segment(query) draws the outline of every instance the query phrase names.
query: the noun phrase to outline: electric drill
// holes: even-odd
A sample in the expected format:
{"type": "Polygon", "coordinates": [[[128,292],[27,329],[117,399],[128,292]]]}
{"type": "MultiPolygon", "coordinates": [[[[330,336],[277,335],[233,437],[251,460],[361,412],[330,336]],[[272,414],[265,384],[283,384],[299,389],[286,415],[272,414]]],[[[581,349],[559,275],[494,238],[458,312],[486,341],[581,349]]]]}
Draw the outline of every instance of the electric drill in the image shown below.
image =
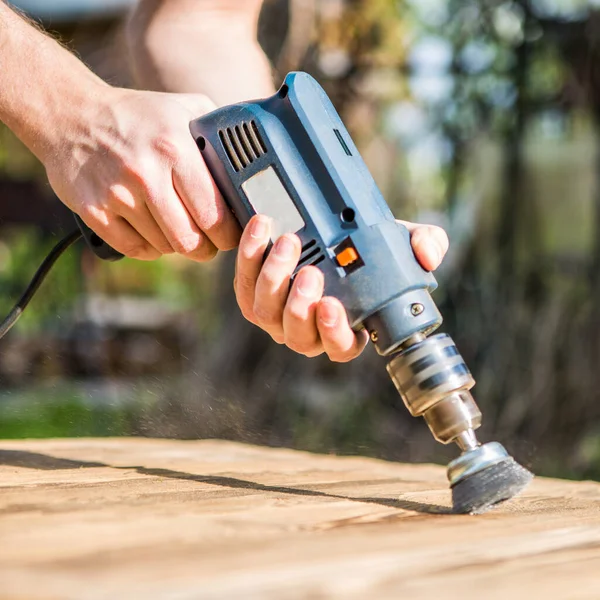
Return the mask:
{"type": "MultiPolygon", "coordinates": [[[[453,492],[453,503],[455,512],[481,512],[517,494],[533,476],[511,458],[500,443],[479,444],[474,431],[481,425],[481,413],[470,392],[475,382],[451,337],[445,334],[430,335],[443,321],[430,293],[438,286],[432,274],[422,268],[413,254],[408,229],[396,221],[326,93],[312,77],[305,73],[289,73],[277,94],[264,100],[245,102],[220,108],[190,123],[190,130],[216,184],[242,227],[258,212],[272,218],[272,242],[285,233],[296,233],[302,242],[302,252],[295,273],[308,264],[318,267],[324,274],[325,294],[339,298],[345,308],[353,330],[366,329],[378,353],[387,359],[387,370],[411,415],[423,417],[437,441],[446,444],[454,441],[463,453],[448,465],[448,476],[453,492]]],[[[110,260],[120,257],[84,226],[84,234],[97,255],[110,260]]]]}

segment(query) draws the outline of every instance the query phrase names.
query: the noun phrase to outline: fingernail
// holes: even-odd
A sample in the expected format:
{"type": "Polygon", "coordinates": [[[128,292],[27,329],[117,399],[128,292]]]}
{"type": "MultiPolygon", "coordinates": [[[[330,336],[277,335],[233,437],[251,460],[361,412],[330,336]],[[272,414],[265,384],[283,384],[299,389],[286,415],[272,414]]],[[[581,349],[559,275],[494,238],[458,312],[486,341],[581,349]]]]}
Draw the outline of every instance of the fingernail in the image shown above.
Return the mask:
{"type": "Polygon", "coordinates": [[[293,257],[295,250],[295,246],[291,239],[290,240],[287,236],[283,236],[277,240],[274,247],[274,252],[277,257],[283,260],[287,260],[293,257]]]}
{"type": "Polygon", "coordinates": [[[312,297],[316,295],[319,289],[320,285],[319,279],[316,274],[309,270],[307,271],[303,271],[298,275],[297,284],[297,289],[300,294],[306,297],[312,297]]]}
{"type": "Polygon", "coordinates": [[[338,307],[331,302],[327,301],[323,301],[320,306],[319,314],[320,320],[323,324],[329,327],[335,326],[338,322],[339,318],[339,314],[338,307]]]}
{"type": "Polygon", "coordinates": [[[258,216],[252,221],[250,233],[252,238],[261,240],[265,238],[268,234],[269,228],[269,221],[267,217],[262,216],[258,216]]]}

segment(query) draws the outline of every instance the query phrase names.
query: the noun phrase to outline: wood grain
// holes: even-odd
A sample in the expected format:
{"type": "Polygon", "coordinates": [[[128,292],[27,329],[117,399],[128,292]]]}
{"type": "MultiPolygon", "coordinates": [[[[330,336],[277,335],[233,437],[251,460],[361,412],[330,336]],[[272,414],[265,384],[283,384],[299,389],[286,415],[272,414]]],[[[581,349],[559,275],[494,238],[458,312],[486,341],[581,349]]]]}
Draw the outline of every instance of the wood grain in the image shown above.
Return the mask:
{"type": "Polygon", "coordinates": [[[180,441],[137,439],[80,439],[0,442],[0,597],[13,599],[98,598],[252,599],[363,598],[459,599],[600,598],[600,483],[537,479],[522,497],[486,515],[476,517],[449,515],[450,498],[442,466],[385,463],[373,459],[324,456],[217,441],[180,441]]]}

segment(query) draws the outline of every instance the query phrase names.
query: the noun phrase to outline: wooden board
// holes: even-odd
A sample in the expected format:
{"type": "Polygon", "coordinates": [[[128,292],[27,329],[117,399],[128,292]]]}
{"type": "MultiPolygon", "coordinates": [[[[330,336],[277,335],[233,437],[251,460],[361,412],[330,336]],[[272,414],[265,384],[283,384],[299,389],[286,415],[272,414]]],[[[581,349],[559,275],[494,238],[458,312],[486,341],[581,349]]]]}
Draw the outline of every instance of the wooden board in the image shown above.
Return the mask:
{"type": "Polygon", "coordinates": [[[137,439],[83,439],[0,442],[0,597],[13,599],[100,598],[248,599],[369,598],[451,599],[600,598],[600,483],[537,479],[524,496],[487,515],[476,517],[447,515],[450,499],[442,466],[397,464],[369,459],[325,456],[216,441],[180,441],[137,439]]]}

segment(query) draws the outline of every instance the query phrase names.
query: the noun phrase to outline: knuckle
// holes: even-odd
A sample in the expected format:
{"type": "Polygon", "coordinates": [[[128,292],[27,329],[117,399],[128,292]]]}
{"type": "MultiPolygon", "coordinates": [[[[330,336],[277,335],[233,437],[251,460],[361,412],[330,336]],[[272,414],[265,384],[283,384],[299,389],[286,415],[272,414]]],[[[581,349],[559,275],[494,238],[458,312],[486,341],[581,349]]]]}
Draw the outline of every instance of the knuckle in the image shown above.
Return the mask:
{"type": "Polygon", "coordinates": [[[91,203],[83,203],[78,211],[79,216],[94,230],[94,225],[104,227],[108,227],[113,217],[107,210],[98,207],[91,203]]]}
{"type": "Polygon", "coordinates": [[[418,226],[411,234],[411,241],[413,244],[422,242],[424,238],[428,237],[427,236],[427,228],[422,226],[418,226]]]}
{"type": "Polygon", "coordinates": [[[206,262],[214,259],[218,252],[218,249],[204,236],[200,233],[191,233],[187,235],[180,236],[171,243],[173,250],[177,253],[199,262],[206,262]]]}
{"type": "Polygon", "coordinates": [[[214,245],[210,244],[211,245],[203,245],[199,248],[190,253],[186,254],[191,258],[193,258],[199,262],[208,262],[212,260],[216,257],[218,253],[218,249],[214,245]]]}
{"type": "Polygon", "coordinates": [[[165,241],[163,241],[156,245],[156,249],[162,254],[164,255],[173,254],[176,252],[175,251],[169,243],[165,241]]]}
{"type": "Polygon", "coordinates": [[[223,251],[228,251],[233,250],[238,247],[241,234],[241,232],[238,227],[237,230],[231,235],[224,240],[226,241],[219,243],[219,249],[223,251]]]}
{"type": "Polygon", "coordinates": [[[271,266],[266,263],[260,274],[261,283],[269,290],[275,290],[280,286],[282,282],[282,278],[279,270],[275,269],[271,266]]]}
{"type": "Polygon", "coordinates": [[[353,353],[343,353],[332,351],[327,354],[329,358],[332,362],[341,363],[346,363],[352,360],[357,356],[353,353]]]}
{"type": "Polygon", "coordinates": [[[257,321],[261,327],[266,328],[276,328],[281,326],[281,314],[279,314],[279,311],[274,311],[255,303],[252,310],[257,321]]]}
{"type": "Polygon", "coordinates": [[[165,204],[159,183],[159,174],[161,170],[160,164],[155,158],[142,156],[123,165],[123,178],[124,184],[116,184],[111,187],[110,192],[112,201],[135,203],[141,201],[155,205],[160,210],[165,204]]]}
{"type": "Polygon", "coordinates": [[[180,235],[172,240],[171,244],[175,252],[179,254],[188,254],[193,252],[199,249],[201,241],[201,234],[191,233],[186,235],[180,235]]]}
{"type": "Polygon", "coordinates": [[[210,191],[210,184],[206,182],[202,182],[198,187],[198,193],[196,197],[191,200],[194,205],[194,218],[202,230],[206,232],[217,243],[220,250],[231,250],[237,247],[240,241],[241,234],[241,230],[230,210],[223,201],[214,198],[214,192],[210,191]]]}
{"type": "Polygon", "coordinates": [[[302,341],[290,339],[286,339],[286,344],[290,349],[299,354],[309,357],[314,356],[314,354],[317,349],[317,343],[313,341],[313,342],[302,341]]]}
{"type": "Polygon", "coordinates": [[[149,209],[154,208],[155,213],[169,215],[173,210],[173,206],[172,202],[165,193],[165,189],[159,189],[149,178],[139,181],[139,191],[138,195],[142,198],[144,203],[148,206],[149,209]]]}
{"type": "Polygon", "coordinates": [[[306,321],[308,314],[306,307],[299,303],[291,301],[287,308],[287,312],[290,319],[294,321],[306,321]]]}
{"type": "Polygon", "coordinates": [[[227,214],[228,208],[217,205],[214,218],[204,227],[205,231],[212,233],[214,238],[219,241],[219,248],[222,250],[231,250],[237,247],[240,238],[241,232],[232,221],[231,217],[227,214]]]}
{"type": "Polygon", "coordinates": [[[239,248],[239,253],[240,257],[243,261],[248,263],[257,262],[262,253],[258,254],[257,249],[250,244],[246,243],[242,243],[239,248]]]}
{"type": "Polygon", "coordinates": [[[145,244],[140,243],[138,244],[128,244],[123,247],[122,253],[131,258],[139,259],[143,259],[150,260],[157,257],[158,252],[154,251],[154,252],[145,244]]]}
{"type": "Polygon", "coordinates": [[[240,295],[246,295],[254,292],[255,286],[255,282],[253,278],[241,272],[236,276],[235,283],[235,288],[240,295]]]}
{"type": "Polygon", "coordinates": [[[165,132],[162,134],[155,138],[152,143],[152,148],[166,161],[171,164],[175,163],[179,160],[180,154],[179,146],[175,141],[169,132],[165,132]]]}

